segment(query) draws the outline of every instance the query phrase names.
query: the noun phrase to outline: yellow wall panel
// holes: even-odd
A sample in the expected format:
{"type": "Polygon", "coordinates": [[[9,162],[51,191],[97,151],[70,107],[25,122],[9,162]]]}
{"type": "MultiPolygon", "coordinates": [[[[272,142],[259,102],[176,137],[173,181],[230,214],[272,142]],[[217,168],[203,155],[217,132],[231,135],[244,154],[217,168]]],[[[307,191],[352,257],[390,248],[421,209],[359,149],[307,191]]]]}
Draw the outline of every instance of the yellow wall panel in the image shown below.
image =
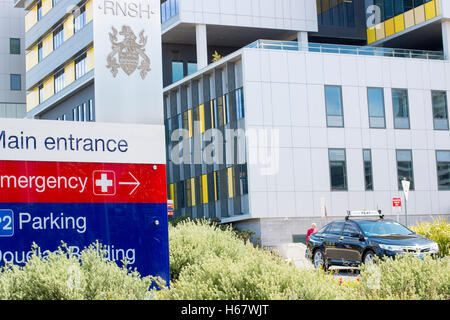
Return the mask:
{"type": "Polygon", "coordinates": [[[25,16],[25,30],[26,32],[34,26],[37,22],[37,6],[34,6],[25,16]]]}
{"type": "Polygon", "coordinates": [[[44,58],[50,54],[53,50],[53,34],[51,33],[43,40],[42,44],[43,56],[44,58]]]}
{"type": "Polygon", "coordinates": [[[375,27],[370,27],[372,28],[367,29],[367,36],[368,42],[369,44],[375,42],[376,40],[375,27]]]}
{"type": "Polygon", "coordinates": [[[89,0],[86,4],[85,6],[85,10],[86,24],[93,20],[93,13],[92,0],[89,0]]]}
{"type": "Polygon", "coordinates": [[[73,82],[75,81],[75,63],[74,61],[65,67],[64,72],[64,87],[68,86],[69,85],[73,82]]]}
{"type": "Polygon", "coordinates": [[[54,95],[54,77],[52,77],[50,78],[44,82],[43,89],[43,97],[44,101],[54,95]]]}
{"type": "Polygon", "coordinates": [[[396,33],[404,30],[405,28],[404,19],[404,15],[403,14],[396,16],[394,19],[395,31],[396,33]]]}
{"type": "Polygon", "coordinates": [[[411,27],[415,25],[414,10],[410,10],[404,13],[404,18],[405,28],[407,28],[411,27]]]}
{"type": "Polygon", "coordinates": [[[384,23],[381,23],[375,26],[375,28],[376,40],[380,40],[384,38],[385,38],[385,32],[384,23]]]}
{"type": "Polygon", "coordinates": [[[394,23],[394,19],[392,18],[385,21],[385,36],[387,37],[394,34],[395,32],[394,23]]]}
{"type": "Polygon", "coordinates": [[[174,200],[174,184],[170,184],[169,199],[170,200],[174,200]]]}
{"type": "Polygon", "coordinates": [[[42,0],[42,16],[45,16],[52,8],[52,0],[42,0]]]}
{"type": "Polygon", "coordinates": [[[64,41],[65,41],[72,37],[74,33],[74,26],[73,17],[72,15],[67,18],[63,25],[64,31],[64,41]]]}
{"type": "Polygon", "coordinates": [[[191,178],[189,182],[187,183],[191,183],[191,202],[192,206],[196,206],[196,195],[195,191],[196,193],[195,186],[195,178],[191,178]]]}
{"type": "Polygon", "coordinates": [[[415,23],[416,24],[417,24],[421,23],[425,21],[425,12],[424,5],[422,5],[414,9],[415,23]]]}
{"type": "Polygon", "coordinates": [[[428,2],[424,4],[425,8],[425,20],[429,20],[435,17],[436,15],[436,5],[434,0],[429,2],[428,2]]]}
{"type": "Polygon", "coordinates": [[[89,49],[86,54],[86,66],[87,72],[92,71],[90,70],[94,69],[94,49],[93,47],[89,49]]]}
{"type": "Polygon", "coordinates": [[[33,49],[26,54],[26,70],[27,72],[37,64],[38,64],[38,48],[36,45],[33,49]]]}
{"type": "Polygon", "coordinates": [[[38,88],[35,89],[27,94],[26,101],[27,112],[28,112],[34,108],[39,104],[39,99],[38,88]]]}
{"type": "Polygon", "coordinates": [[[202,195],[203,204],[207,204],[208,202],[208,188],[207,179],[207,175],[204,175],[200,178],[202,178],[202,189],[203,197],[202,195]]]}

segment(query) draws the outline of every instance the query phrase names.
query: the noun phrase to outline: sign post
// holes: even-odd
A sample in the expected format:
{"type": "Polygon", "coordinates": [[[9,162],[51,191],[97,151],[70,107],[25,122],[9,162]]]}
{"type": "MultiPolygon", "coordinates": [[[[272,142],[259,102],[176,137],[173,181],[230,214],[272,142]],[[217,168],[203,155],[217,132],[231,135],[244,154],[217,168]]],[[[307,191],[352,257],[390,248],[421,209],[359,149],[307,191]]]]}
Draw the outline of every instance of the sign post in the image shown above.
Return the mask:
{"type": "Polygon", "coordinates": [[[44,256],[47,250],[53,251],[64,241],[75,254],[79,254],[86,247],[98,240],[106,249],[108,258],[120,264],[127,259],[128,266],[137,269],[143,276],[152,275],[169,282],[169,261],[166,177],[164,146],[164,127],[156,125],[141,125],[63,122],[36,120],[9,120],[0,120],[0,265],[11,263],[22,265],[30,258],[32,243],[36,242],[44,256]]]}
{"type": "Polygon", "coordinates": [[[410,181],[408,181],[405,177],[402,181],[402,185],[405,199],[405,225],[408,226],[408,217],[407,206],[408,198],[410,187],[410,181]]]}

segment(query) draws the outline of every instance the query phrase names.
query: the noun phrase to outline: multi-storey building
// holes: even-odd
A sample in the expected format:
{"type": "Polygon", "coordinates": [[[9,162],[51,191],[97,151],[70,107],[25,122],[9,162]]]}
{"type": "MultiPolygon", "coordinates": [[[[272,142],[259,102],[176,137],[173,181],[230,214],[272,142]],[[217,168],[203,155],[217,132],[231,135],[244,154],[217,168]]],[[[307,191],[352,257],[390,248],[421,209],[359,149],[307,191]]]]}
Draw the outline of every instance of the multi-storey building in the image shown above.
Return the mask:
{"type": "MultiPolygon", "coordinates": [[[[431,1],[423,4],[424,14],[430,15],[431,2],[434,7],[434,20],[443,22],[440,29],[429,29],[430,36],[440,38],[440,46],[425,46],[423,38],[413,36],[418,29],[414,27],[401,30],[421,50],[393,49],[376,36],[381,24],[386,30],[390,24],[384,17],[386,10],[356,1],[272,0],[170,0],[161,2],[164,115],[167,132],[167,158],[168,195],[174,202],[176,216],[215,218],[254,230],[266,246],[290,241],[304,234],[312,222],[322,224],[351,210],[380,208],[386,215],[404,216],[392,208],[392,198],[402,195],[402,179],[411,181],[408,205],[409,223],[435,215],[449,216],[450,210],[450,136],[448,116],[449,62],[445,57],[448,44],[444,18],[447,10],[443,2],[431,1]],[[374,27],[365,23],[373,20],[378,24],[374,27]],[[361,46],[367,42],[374,46],[361,46]]],[[[95,121],[94,67],[93,54],[92,1],[61,0],[55,3],[50,0],[18,0],[27,10],[26,26],[28,117],[82,121],[95,121]],[[79,11],[66,10],[69,4],[78,5],[79,11]]]]}
{"type": "Polygon", "coordinates": [[[25,34],[23,20],[24,14],[23,10],[15,8],[13,2],[9,0],[0,0],[0,117],[5,118],[22,118],[26,116],[25,95],[25,70],[24,63],[25,59],[24,40],[25,34]]]}

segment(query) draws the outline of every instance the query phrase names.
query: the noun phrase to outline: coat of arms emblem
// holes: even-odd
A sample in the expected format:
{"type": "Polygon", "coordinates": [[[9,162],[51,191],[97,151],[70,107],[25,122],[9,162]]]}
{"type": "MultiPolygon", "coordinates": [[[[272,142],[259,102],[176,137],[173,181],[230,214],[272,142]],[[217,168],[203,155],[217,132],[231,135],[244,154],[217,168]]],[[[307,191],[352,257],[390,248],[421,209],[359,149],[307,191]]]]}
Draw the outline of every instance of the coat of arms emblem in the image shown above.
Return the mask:
{"type": "Polygon", "coordinates": [[[134,73],[137,69],[140,70],[140,75],[143,80],[150,70],[150,60],[145,51],[145,47],[148,41],[143,29],[139,34],[139,42],[136,42],[137,38],[132,29],[128,26],[124,25],[119,33],[123,38],[123,42],[118,42],[118,38],[117,36],[118,32],[116,28],[112,27],[112,34],[110,31],[109,36],[112,46],[112,51],[107,58],[107,68],[111,70],[113,77],[116,77],[119,69],[120,68],[129,76],[134,73]]]}

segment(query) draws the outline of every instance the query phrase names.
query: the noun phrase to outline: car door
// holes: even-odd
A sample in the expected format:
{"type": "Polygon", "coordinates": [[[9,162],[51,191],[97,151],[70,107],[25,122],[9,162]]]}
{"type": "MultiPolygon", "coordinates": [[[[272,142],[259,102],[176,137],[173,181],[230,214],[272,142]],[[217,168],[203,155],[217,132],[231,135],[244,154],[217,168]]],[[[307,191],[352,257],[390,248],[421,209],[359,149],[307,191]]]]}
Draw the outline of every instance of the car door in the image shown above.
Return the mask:
{"type": "Polygon", "coordinates": [[[344,228],[344,222],[333,222],[327,230],[327,233],[324,238],[325,256],[329,263],[334,263],[338,262],[339,257],[338,250],[337,246],[341,236],[342,236],[343,226],[344,228]]]}
{"type": "Polygon", "coordinates": [[[361,262],[361,256],[363,249],[363,242],[361,242],[360,237],[362,235],[359,229],[355,224],[350,222],[346,222],[344,228],[342,236],[340,239],[338,247],[340,252],[338,254],[345,264],[356,264],[361,262]]]}

